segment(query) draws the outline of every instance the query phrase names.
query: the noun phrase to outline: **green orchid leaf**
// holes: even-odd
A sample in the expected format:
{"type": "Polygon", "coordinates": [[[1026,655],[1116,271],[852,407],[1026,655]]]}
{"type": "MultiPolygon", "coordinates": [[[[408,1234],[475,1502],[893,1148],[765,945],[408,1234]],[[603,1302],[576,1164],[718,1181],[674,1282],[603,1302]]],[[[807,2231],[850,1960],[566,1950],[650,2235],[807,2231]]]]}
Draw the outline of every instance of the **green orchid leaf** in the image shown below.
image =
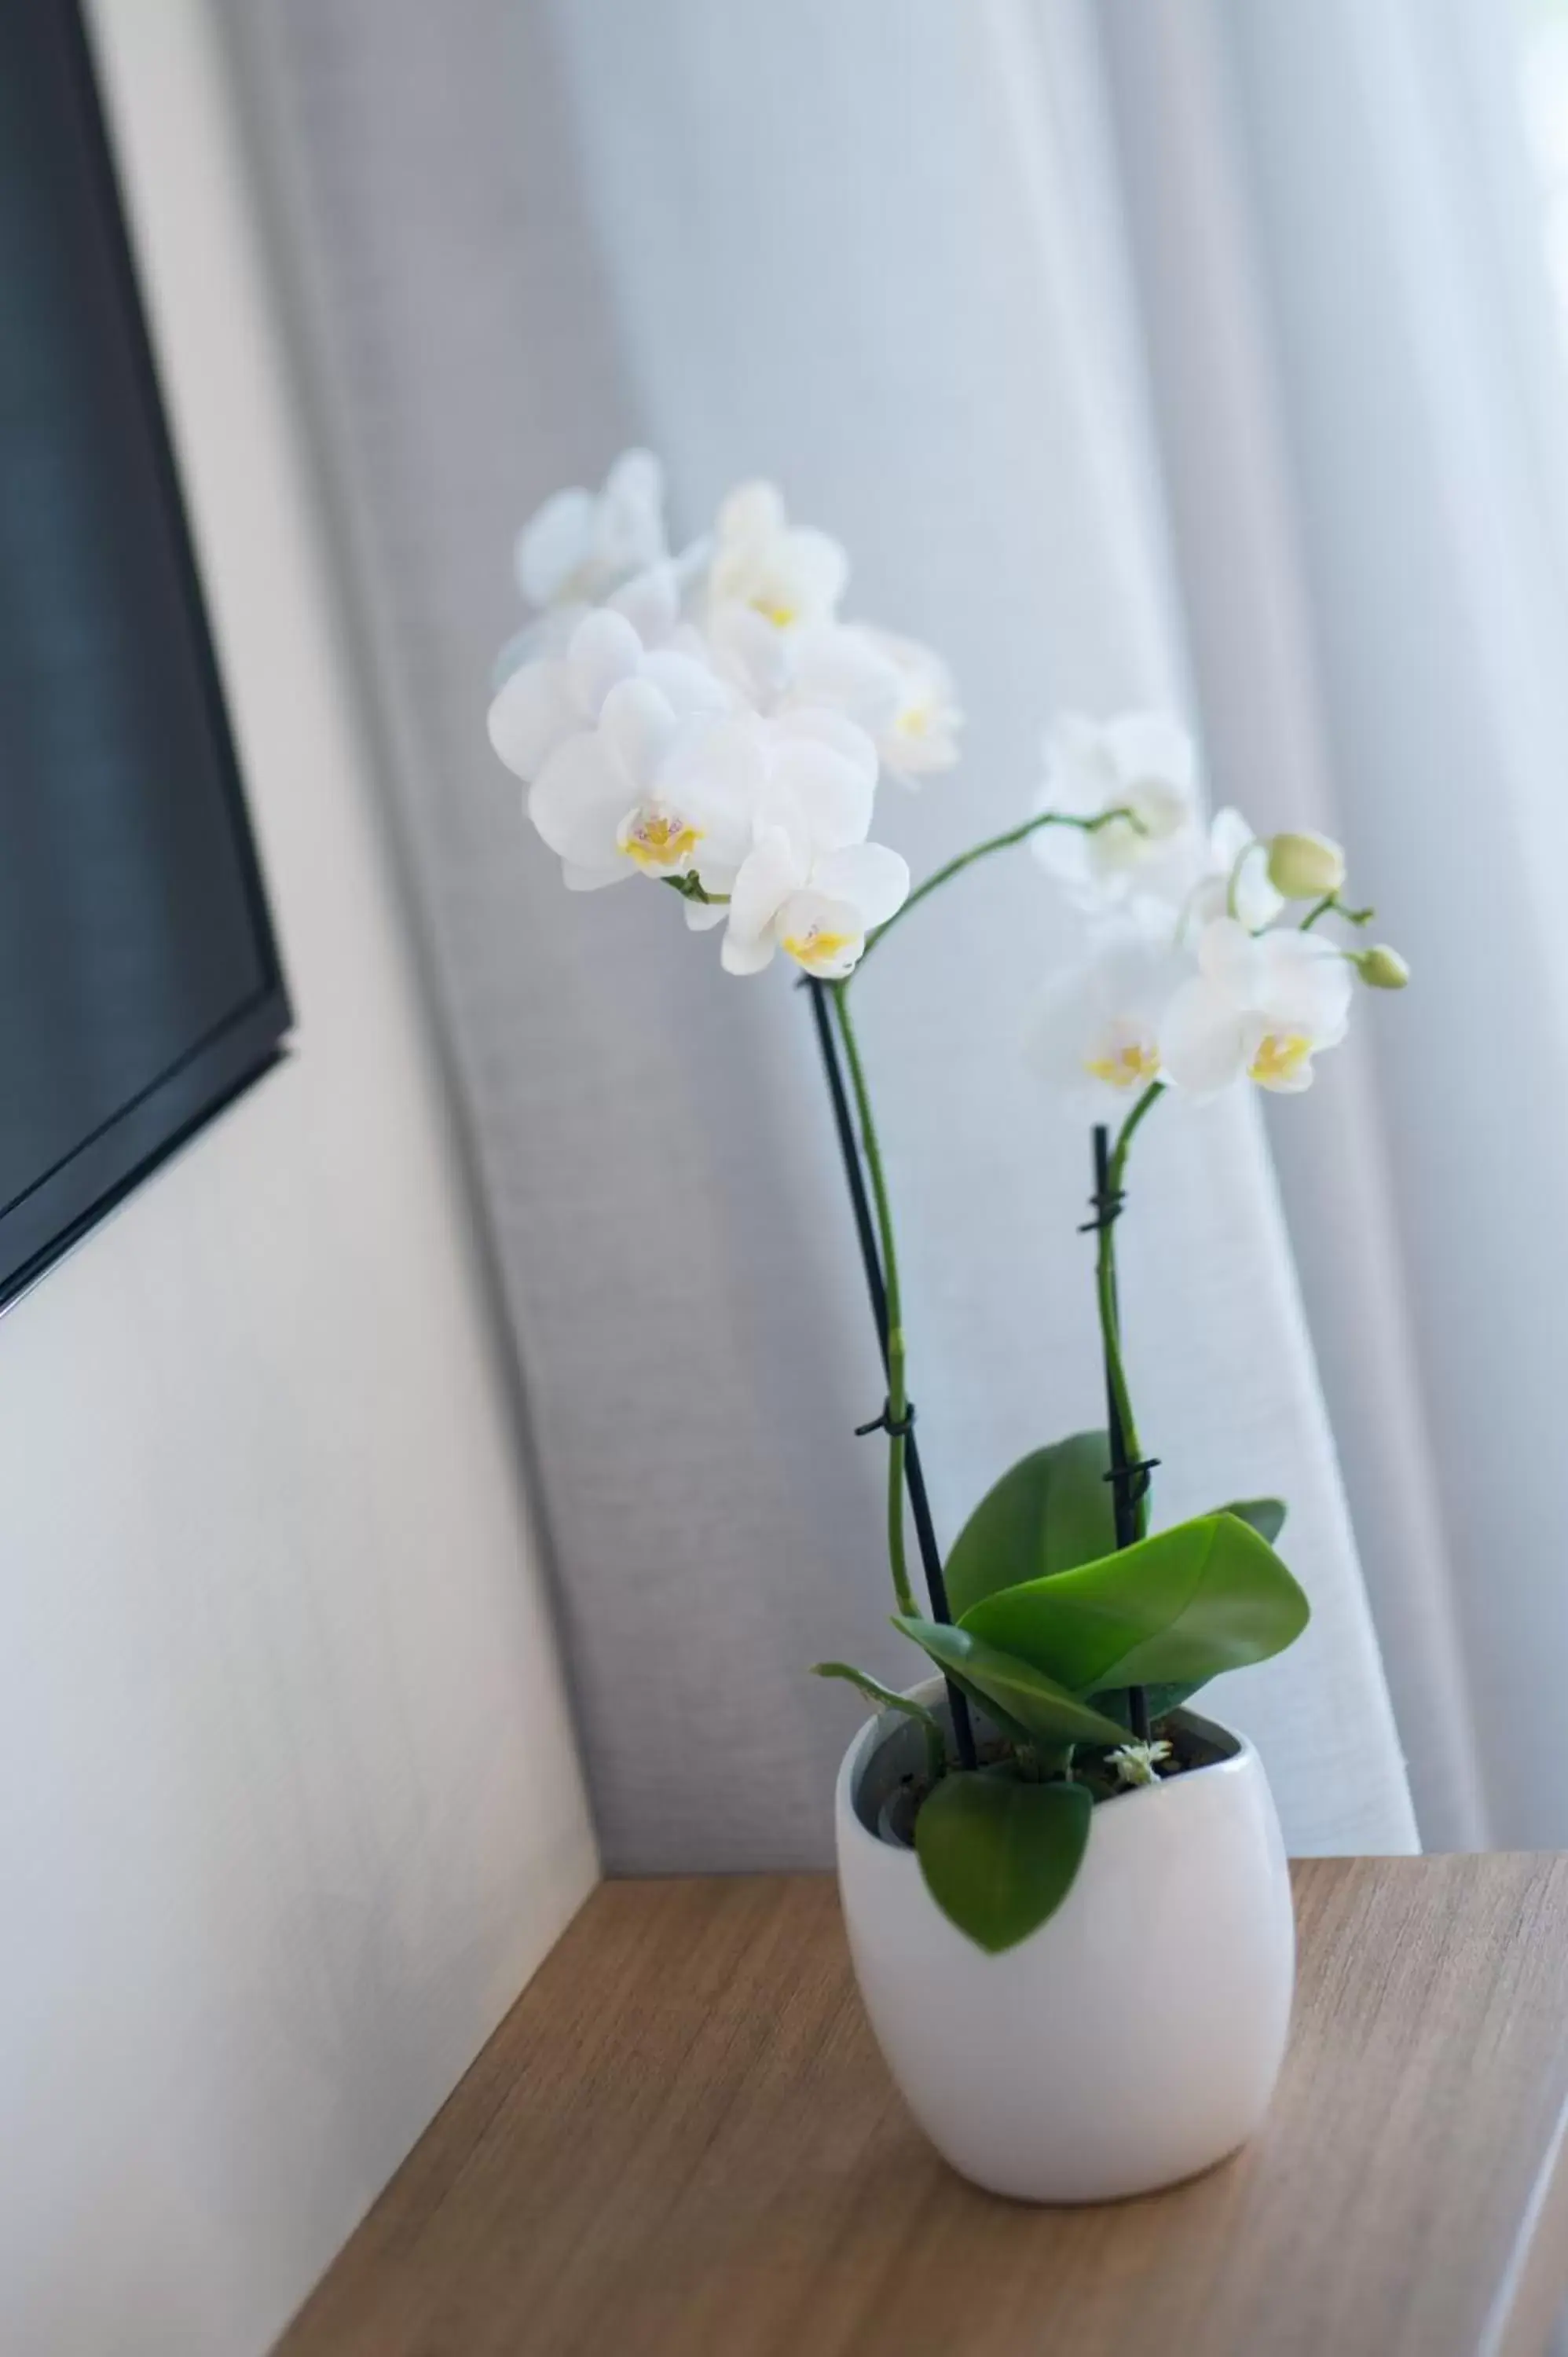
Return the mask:
{"type": "Polygon", "coordinates": [[[855,1687],[865,1698],[879,1708],[889,1708],[903,1714],[922,1727],[927,1745],[928,1767],[933,1781],[941,1777],[945,1770],[946,1749],[942,1727],[933,1712],[920,1703],[888,1687],[869,1674],[843,1662],[824,1662],[813,1665],[812,1674],[824,1678],[841,1680],[855,1687]]]}
{"type": "Polygon", "coordinates": [[[1135,1684],[1197,1687],[1220,1672],[1258,1663],[1283,1650],[1300,1634],[1309,1617],[1307,1599],[1279,1557],[1250,1524],[1227,1512],[1197,1518],[1095,1562],[993,1595],[963,1614],[963,1631],[1026,1662],[1072,1693],[1086,1694],[1135,1684]]]}
{"type": "Polygon", "coordinates": [[[952,1609],[957,1616],[995,1591],[1091,1561],[1112,1552],[1115,1544],[1113,1502],[1108,1480],[1109,1445],[1105,1432],[1090,1430],[1032,1452],[1004,1474],[975,1508],[954,1544],[946,1565],[946,1582],[952,1609]]]}
{"type": "Polygon", "coordinates": [[[939,1906],[959,1930],[988,1953],[1000,1953],[1026,1937],[1059,1908],[1073,1885],[1089,1839],[1092,1802],[1084,1785],[1062,1782],[1026,1784],[1003,1770],[950,1773],[926,1799],[915,1822],[915,1846],[926,1884],[939,1906]]]}
{"type": "Polygon", "coordinates": [[[1123,1739],[1124,1730],[1031,1663],[983,1641],[963,1629],[909,1616],[895,1616],[895,1625],[910,1637],[1012,1741],[1049,1748],[1076,1744],[1115,1745],[1123,1739]]]}
{"type": "Polygon", "coordinates": [[[1277,1539],[1286,1519],[1287,1510],[1283,1501],[1272,1498],[1260,1498],[1230,1502],[1219,1511],[1233,1515],[1250,1525],[1272,1546],[1277,1539]]]}
{"type": "MultiPolygon", "coordinates": [[[[1159,1683],[1144,1685],[1145,1710],[1150,1726],[1182,1707],[1208,1680],[1197,1680],[1190,1682],[1159,1683]]],[[[1133,1731],[1127,1687],[1097,1690],[1085,1697],[1096,1709],[1117,1721],[1126,1737],[1133,1731]]]]}

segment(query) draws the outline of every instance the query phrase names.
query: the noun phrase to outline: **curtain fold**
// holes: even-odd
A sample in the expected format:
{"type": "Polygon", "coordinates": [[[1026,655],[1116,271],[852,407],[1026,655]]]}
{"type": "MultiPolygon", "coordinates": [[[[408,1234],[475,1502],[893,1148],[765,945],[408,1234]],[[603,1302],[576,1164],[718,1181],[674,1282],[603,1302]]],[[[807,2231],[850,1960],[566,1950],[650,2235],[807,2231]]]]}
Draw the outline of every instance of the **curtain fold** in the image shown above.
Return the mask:
{"type": "Polygon", "coordinates": [[[1557,1568],[1557,1428],[1568,1372],[1560,1202],[1568,1183],[1568,969],[1556,886],[1568,824],[1568,397],[1521,134],[1513,14],[1480,0],[1174,0],[1149,8],[1112,0],[1102,18],[1183,584],[1208,738],[1221,780],[1267,823],[1305,806],[1349,840],[1355,870],[1414,967],[1418,988],[1364,1035],[1325,1089],[1327,1124],[1274,1123],[1274,1143],[1425,1836],[1434,1846],[1559,1846],[1568,1835],[1568,1771],[1554,1739],[1568,1644],[1568,1588],[1557,1568]]]}
{"type": "MultiPolygon", "coordinates": [[[[963,770],[906,800],[886,785],[878,826],[922,868],[1027,811],[1048,710],[1182,697],[1182,673],[1097,46],[1079,5],[653,0],[634,9],[494,0],[286,0],[262,13],[229,2],[341,550],[450,1049],[468,1106],[534,1423],[585,1754],[612,1870],[818,1863],[829,1848],[828,1775],[854,1709],[805,1673],[829,1654],[907,1680],[919,1664],[886,1627],[875,1445],[848,1437],[882,1394],[804,1010],[779,975],[737,985],[644,893],[567,900],[482,737],[486,660],[515,625],[507,564],[513,526],[556,483],[596,479],[623,442],[646,441],[669,459],[679,530],[697,529],[735,477],[768,471],[858,559],[850,607],[931,640],[954,662],[972,717],[963,770]]],[[[1026,857],[967,880],[890,943],[863,984],[862,1017],[907,1261],[912,1385],[942,1535],[1013,1456],[1101,1415],[1084,1211],[1090,1141],[1034,1096],[1018,1055],[1027,1002],[1052,963],[1054,905],[1026,857]]],[[[1216,1697],[1262,1744],[1296,1849],[1408,1847],[1410,1802],[1266,1151],[1250,1105],[1152,1123],[1124,1227],[1127,1341],[1165,1518],[1267,1489],[1291,1499],[1291,1559],[1315,1599],[1315,1626],[1302,1647],[1216,1697]]]]}

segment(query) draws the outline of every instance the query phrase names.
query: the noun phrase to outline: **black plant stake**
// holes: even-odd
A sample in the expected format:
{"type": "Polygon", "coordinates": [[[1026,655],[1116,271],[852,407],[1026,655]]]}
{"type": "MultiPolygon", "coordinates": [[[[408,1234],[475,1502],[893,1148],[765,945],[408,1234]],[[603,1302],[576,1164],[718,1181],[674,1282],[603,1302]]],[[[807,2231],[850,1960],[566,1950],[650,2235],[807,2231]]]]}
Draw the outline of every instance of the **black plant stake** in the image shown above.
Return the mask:
{"type": "MultiPolygon", "coordinates": [[[[1112,1230],[1123,1206],[1124,1193],[1113,1181],[1109,1131],[1101,1124],[1093,1131],[1095,1190],[1090,1200],[1095,1215],[1086,1229],[1098,1232],[1103,1273],[1101,1297],[1111,1467],[1106,1478],[1112,1485],[1116,1544],[1119,1550],[1135,1544],[1140,1535],[1138,1506],[1148,1490],[1155,1460],[1135,1457],[1130,1452],[1119,1399],[1112,1336],[1119,1333],[1119,1308],[1116,1292],[1112,1230]]],[[[1141,1742],[1149,1739],[1149,1719],[1146,1689],[1140,1685],[1128,1689],[1129,1717],[1133,1736],[1141,1742]]]]}
{"type": "MultiPolygon", "coordinates": [[[[874,1221],[825,986],[811,977],[807,984],[881,1352],[886,1371],[888,1355],[888,1325],[886,1289],[874,1221]]],[[[904,1465],[908,1494],[933,1619],[950,1625],[952,1619],[913,1424],[913,1404],[907,1407],[904,1465]]],[[[972,1770],[977,1763],[967,1699],[949,1680],[947,1690],[956,1751],[961,1767],[972,1770]]],[[[861,1435],[887,1429],[886,1407],[882,1415],[858,1429],[861,1435]]]]}

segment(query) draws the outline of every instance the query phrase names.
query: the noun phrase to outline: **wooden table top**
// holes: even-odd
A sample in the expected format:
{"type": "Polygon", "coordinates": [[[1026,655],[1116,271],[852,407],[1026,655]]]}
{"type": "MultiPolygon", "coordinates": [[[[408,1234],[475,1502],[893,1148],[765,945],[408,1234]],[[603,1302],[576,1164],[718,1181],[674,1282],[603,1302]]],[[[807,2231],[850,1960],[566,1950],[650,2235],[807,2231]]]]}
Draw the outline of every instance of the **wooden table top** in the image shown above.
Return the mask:
{"type": "Polygon", "coordinates": [[[832,1881],[816,1876],[608,1882],[595,1893],[284,2338],[279,2357],[1538,2357],[1568,2281],[1568,2172],[1560,2165],[1568,2110],[1568,1858],[1493,1856],[1308,1862],[1294,1868],[1303,1962],[1292,2050],[1269,2126],[1250,2151],[1183,2189],[1092,2210],[1039,2212],[983,2196],[950,2173],[913,2128],[874,2048],[851,1979],[832,1881]]]}

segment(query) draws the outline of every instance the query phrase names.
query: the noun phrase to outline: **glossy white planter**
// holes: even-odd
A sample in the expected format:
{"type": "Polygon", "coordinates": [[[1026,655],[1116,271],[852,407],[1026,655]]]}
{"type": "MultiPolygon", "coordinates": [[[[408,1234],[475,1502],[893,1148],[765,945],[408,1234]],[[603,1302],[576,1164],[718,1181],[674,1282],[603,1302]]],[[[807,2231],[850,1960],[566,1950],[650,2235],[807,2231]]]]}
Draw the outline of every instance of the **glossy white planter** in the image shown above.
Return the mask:
{"type": "MultiPolygon", "coordinates": [[[[1184,1721],[1230,1754],[1212,1764],[1098,1804],[1080,1874],[1058,1913],[1012,1950],[992,1956],[963,1937],[930,1899],[915,1853],[880,1839],[862,1818],[870,1770],[918,1768],[919,1733],[897,1714],[886,1712],[865,1727],[844,1756],[835,1799],[840,1888],[857,1979],[878,2044],[918,2125],[956,2170],[988,2190],[1038,2203],[1078,2203],[1120,2198],[1175,2183],[1218,2162],[1250,2139],[1264,2116],[1285,2051],[1294,1981],[1294,1929],[1287,1867],[1273,1796],[1252,1747],[1189,1712],[1184,1721]]],[[[913,1691],[935,1708],[943,1692],[936,1680],[913,1691]]]]}

